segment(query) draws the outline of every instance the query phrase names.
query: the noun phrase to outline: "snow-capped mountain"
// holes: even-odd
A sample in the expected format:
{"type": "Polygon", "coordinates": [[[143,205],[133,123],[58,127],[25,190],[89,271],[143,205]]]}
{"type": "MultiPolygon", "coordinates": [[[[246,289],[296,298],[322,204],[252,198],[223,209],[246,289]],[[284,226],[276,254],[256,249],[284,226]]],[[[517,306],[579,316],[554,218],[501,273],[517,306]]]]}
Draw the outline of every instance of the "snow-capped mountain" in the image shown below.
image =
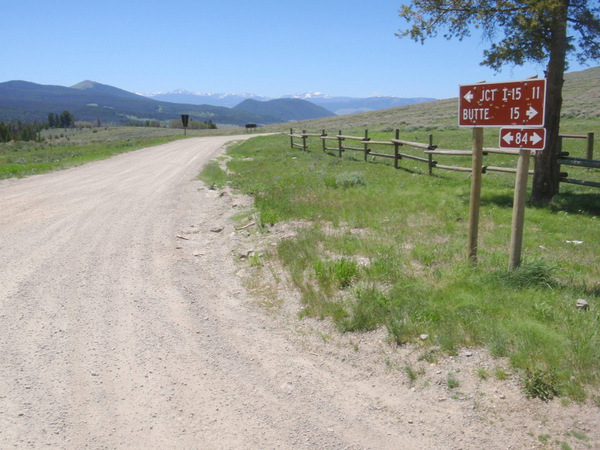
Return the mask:
{"type": "Polygon", "coordinates": [[[286,95],[281,98],[295,98],[309,100],[313,99],[317,99],[332,98],[332,97],[326,94],[320,92],[312,91],[308,91],[310,92],[303,93],[299,93],[291,95],[286,95]]]}
{"type": "MultiPolygon", "coordinates": [[[[364,98],[344,97],[335,97],[316,91],[311,91],[304,93],[300,93],[282,96],[281,98],[289,98],[307,100],[339,115],[385,109],[399,106],[436,100],[432,98],[403,98],[388,96],[381,96],[364,98]]],[[[223,106],[232,108],[244,101],[250,99],[260,101],[269,101],[275,99],[247,93],[237,94],[194,92],[180,89],[166,93],[162,92],[142,95],[157,100],[178,103],[185,103],[199,105],[223,106]]]]}
{"type": "Polygon", "coordinates": [[[252,99],[260,101],[267,101],[272,99],[248,93],[236,94],[195,92],[179,89],[169,92],[162,92],[141,94],[155,100],[179,103],[185,103],[199,105],[205,105],[222,106],[231,108],[237,105],[247,99],[252,99]]]}

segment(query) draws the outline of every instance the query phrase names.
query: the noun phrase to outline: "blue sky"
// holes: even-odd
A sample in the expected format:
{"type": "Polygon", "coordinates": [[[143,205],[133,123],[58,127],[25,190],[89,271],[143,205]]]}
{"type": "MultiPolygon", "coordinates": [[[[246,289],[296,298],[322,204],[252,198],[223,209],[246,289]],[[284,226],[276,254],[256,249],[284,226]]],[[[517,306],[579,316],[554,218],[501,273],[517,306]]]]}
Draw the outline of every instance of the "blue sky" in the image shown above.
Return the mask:
{"type": "MultiPolygon", "coordinates": [[[[543,75],[544,66],[508,67],[499,74],[479,65],[486,45],[478,35],[463,41],[439,38],[427,40],[424,45],[396,37],[395,33],[406,24],[397,14],[403,0],[307,0],[303,1],[267,0],[157,1],[153,0],[49,1],[30,0],[3,6],[0,16],[0,81],[24,80],[42,84],[69,86],[88,79],[134,92],[144,93],[182,89],[193,91],[235,93],[247,92],[272,97],[309,91],[319,91],[330,95],[361,97],[380,95],[445,98],[457,97],[459,85],[481,80],[494,81],[518,80],[534,74],[543,75]]],[[[588,67],[573,63],[570,70],[581,70],[588,67]]]]}

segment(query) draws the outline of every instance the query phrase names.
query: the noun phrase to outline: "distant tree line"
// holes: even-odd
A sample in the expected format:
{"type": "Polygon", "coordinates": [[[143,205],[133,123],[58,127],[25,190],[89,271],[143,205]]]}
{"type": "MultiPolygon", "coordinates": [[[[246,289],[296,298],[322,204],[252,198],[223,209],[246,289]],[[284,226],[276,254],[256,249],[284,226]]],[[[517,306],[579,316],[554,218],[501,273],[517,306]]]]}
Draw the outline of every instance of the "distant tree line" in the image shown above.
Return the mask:
{"type": "MultiPolygon", "coordinates": [[[[29,123],[18,120],[12,120],[8,123],[0,122],[0,142],[19,141],[31,141],[42,142],[41,131],[45,129],[70,128],[75,126],[84,127],[92,127],[92,123],[88,122],[75,122],[75,116],[65,109],[61,114],[49,113],[47,122],[34,121],[29,123]]],[[[193,121],[191,118],[188,124],[188,129],[217,129],[217,125],[212,120],[204,121],[193,121]]],[[[125,124],[127,126],[152,127],[161,127],[161,122],[158,120],[146,120],[132,121],[125,124]]],[[[173,119],[170,123],[170,128],[183,128],[181,119],[173,119]]],[[[95,125],[100,127],[101,123],[99,118],[95,125]]]]}
{"type": "MultiPolygon", "coordinates": [[[[162,126],[167,126],[167,124],[156,119],[151,120],[131,120],[125,123],[124,126],[141,127],[150,127],[159,128],[162,126]]],[[[217,129],[217,125],[211,120],[205,121],[204,122],[198,121],[194,121],[190,118],[188,125],[188,129],[217,129]]],[[[172,119],[168,125],[170,128],[181,128],[183,127],[181,119],[172,119]]]]}
{"type": "Polygon", "coordinates": [[[48,128],[69,128],[75,125],[75,116],[66,110],[60,114],[48,113],[48,128]]]}
{"type": "Polygon", "coordinates": [[[25,122],[13,120],[7,123],[0,121],[0,142],[19,141],[34,141],[39,142],[42,140],[41,135],[41,130],[47,128],[47,124],[36,121],[29,123],[25,123],[25,122]]]}
{"type": "Polygon", "coordinates": [[[150,127],[159,128],[161,127],[161,123],[160,121],[155,119],[156,120],[129,120],[131,121],[125,123],[124,126],[141,127],[150,127]]]}
{"type": "Polygon", "coordinates": [[[42,122],[35,120],[32,122],[24,122],[20,120],[12,120],[8,123],[0,122],[0,142],[19,141],[31,141],[42,142],[41,131],[50,128],[69,128],[75,126],[75,118],[73,114],[66,110],[60,114],[48,113],[48,122],[42,122]]]}

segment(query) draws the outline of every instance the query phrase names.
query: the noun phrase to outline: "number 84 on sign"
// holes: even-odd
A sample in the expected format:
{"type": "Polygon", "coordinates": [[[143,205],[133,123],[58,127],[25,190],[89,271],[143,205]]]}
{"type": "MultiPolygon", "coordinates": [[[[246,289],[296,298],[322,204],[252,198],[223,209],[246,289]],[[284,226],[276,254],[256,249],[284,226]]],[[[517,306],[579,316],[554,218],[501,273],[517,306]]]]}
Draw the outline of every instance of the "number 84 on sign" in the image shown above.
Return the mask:
{"type": "Polygon", "coordinates": [[[500,148],[518,149],[541,150],[545,149],[546,139],[546,132],[545,128],[502,128],[500,131],[499,142],[500,140],[500,148]]]}

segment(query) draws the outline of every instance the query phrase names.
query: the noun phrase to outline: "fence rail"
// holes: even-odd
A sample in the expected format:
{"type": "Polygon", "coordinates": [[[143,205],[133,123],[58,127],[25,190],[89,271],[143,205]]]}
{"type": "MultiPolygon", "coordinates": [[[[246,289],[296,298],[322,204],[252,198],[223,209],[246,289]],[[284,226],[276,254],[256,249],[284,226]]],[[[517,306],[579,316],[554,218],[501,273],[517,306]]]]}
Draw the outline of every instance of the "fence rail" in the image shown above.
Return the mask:
{"type": "MultiPolygon", "coordinates": [[[[295,133],[291,128],[289,135],[292,148],[308,149],[307,137],[316,137],[321,139],[323,151],[333,151],[338,152],[338,156],[342,157],[343,153],[347,151],[363,152],[365,161],[370,156],[390,159],[394,159],[394,167],[399,169],[399,161],[406,159],[421,162],[428,165],[429,174],[431,175],[434,168],[438,169],[465,172],[471,172],[473,168],[445,164],[441,164],[433,157],[438,156],[472,156],[472,150],[464,150],[442,149],[433,144],[433,135],[429,135],[429,143],[424,143],[405,140],[399,138],[399,129],[395,133],[395,137],[388,140],[373,140],[368,137],[368,129],[363,136],[344,135],[340,129],[336,135],[330,135],[324,130],[320,133],[308,133],[304,130],[295,133]],[[419,156],[400,151],[400,148],[405,146],[423,150],[423,156],[419,156]],[[374,151],[371,146],[387,146],[394,147],[393,154],[374,151]],[[360,142],[362,147],[346,144],[346,141],[360,142]],[[328,141],[337,141],[336,147],[326,145],[328,141]],[[302,139],[302,143],[294,141],[294,139],[302,139]]],[[[493,153],[518,156],[518,151],[495,148],[485,148],[483,154],[493,153]]],[[[492,166],[483,166],[482,173],[489,171],[516,173],[516,168],[512,168],[492,166]]]]}
{"type": "Polygon", "coordinates": [[[565,139],[586,139],[586,159],[593,160],[594,146],[594,132],[590,132],[585,135],[565,134],[560,134],[559,136],[561,139],[561,148],[562,146],[562,141],[565,139]]]}
{"type": "MultiPolygon", "coordinates": [[[[328,135],[325,129],[320,133],[295,132],[291,127],[289,135],[291,148],[297,148],[308,149],[307,138],[312,137],[321,139],[323,152],[332,151],[337,152],[340,158],[347,151],[363,152],[365,161],[369,156],[374,157],[393,159],[395,168],[399,169],[399,162],[403,159],[418,161],[427,164],[430,176],[435,169],[465,172],[472,172],[472,167],[444,164],[440,164],[434,157],[439,156],[462,157],[472,156],[472,150],[442,149],[433,144],[433,135],[429,134],[429,143],[423,143],[400,139],[399,130],[396,128],[394,137],[387,140],[372,140],[368,135],[368,129],[363,136],[344,135],[340,129],[336,135],[328,135]],[[400,148],[405,146],[423,150],[423,156],[419,156],[401,152],[400,148]],[[389,146],[394,148],[393,154],[373,151],[373,146],[389,146]],[[337,146],[327,146],[328,141],[337,141],[337,146]],[[345,143],[346,141],[355,142],[362,147],[345,143]],[[296,142],[295,140],[301,139],[302,143],[296,142]]],[[[600,161],[592,161],[594,137],[594,132],[586,135],[578,135],[566,134],[560,135],[561,139],[586,139],[586,159],[569,157],[568,153],[562,152],[558,161],[562,165],[566,165],[593,168],[600,168],[600,161]]],[[[561,172],[561,182],[587,186],[600,187],[600,182],[580,180],[569,178],[567,173],[561,172]]],[[[483,147],[483,155],[494,154],[516,156],[520,154],[519,150],[483,147]]],[[[482,172],[517,173],[517,167],[505,167],[489,165],[482,165],[482,172]]],[[[532,175],[534,171],[528,169],[528,174],[532,175]]],[[[535,156],[532,151],[531,157],[535,156]]]]}

